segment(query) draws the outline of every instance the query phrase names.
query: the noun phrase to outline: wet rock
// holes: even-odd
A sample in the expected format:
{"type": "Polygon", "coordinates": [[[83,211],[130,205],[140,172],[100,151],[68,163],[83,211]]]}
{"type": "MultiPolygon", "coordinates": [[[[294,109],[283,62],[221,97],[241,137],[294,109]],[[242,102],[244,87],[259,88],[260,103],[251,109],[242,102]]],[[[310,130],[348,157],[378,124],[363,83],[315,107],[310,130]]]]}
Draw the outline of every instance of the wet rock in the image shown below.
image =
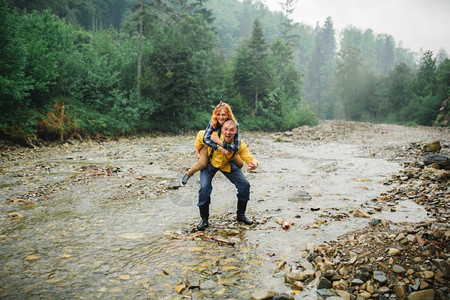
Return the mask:
{"type": "Polygon", "coordinates": [[[374,276],[374,280],[382,285],[386,285],[388,281],[388,277],[387,276],[384,272],[380,271],[375,271],[373,272],[374,276]]]}
{"type": "Polygon", "coordinates": [[[394,264],[392,267],[393,272],[397,274],[405,274],[406,272],[405,268],[404,268],[401,266],[394,264]]]}
{"type": "Polygon", "coordinates": [[[398,300],[402,300],[406,299],[408,294],[406,288],[405,284],[400,284],[395,288],[394,292],[398,300]]]}
{"type": "Polygon", "coordinates": [[[441,150],[441,146],[440,141],[434,141],[434,142],[423,145],[423,147],[422,151],[424,152],[433,153],[437,153],[441,150]]]}
{"type": "Polygon", "coordinates": [[[441,170],[442,169],[449,170],[450,168],[450,158],[444,155],[430,154],[429,154],[422,159],[425,165],[430,165],[437,164],[441,170]]]}
{"type": "Polygon", "coordinates": [[[239,234],[240,233],[239,230],[231,228],[219,228],[217,231],[219,235],[224,236],[222,237],[234,236],[239,234]]]}
{"type": "Polygon", "coordinates": [[[8,213],[8,217],[13,218],[23,218],[23,215],[21,213],[17,212],[11,212],[13,213],[8,213]]]}
{"type": "Polygon", "coordinates": [[[176,286],[175,286],[174,290],[175,288],[175,290],[178,294],[182,294],[186,289],[186,285],[183,283],[181,284],[180,284],[176,286]]]}
{"type": "Polygon", "coordinates": [[[358,296],[359,297],[360,297],[364,299],[371,299],[372,295],[372,294],[366,291],[363,291],[359,293],[358,296]]]}
{"type": "Polygon", "coordinates": [[[388,250],[388,254],[393,256],[397,256],[401,254],[401,250],[396,248],[389,248],[388,250]]]}
{"type": "Polygon", "coordinates": [[[450,278],[450,264],[446,261],[442,259],[433,259],[432,262],[437,268],[443,272],[443,277],[444,277],[448,279],[450,278]]]}
{"type": "Polygon", "coordinates": [[[309,278],[313,276],[314,276],[315,272],[314,270],[304,270],[304,271],[300,273],[299,277],[300,279],[298,280],[303,281],[304,281],[309,278]]]}
{"type": "Polygon", "coordinates": [[[432,271],[424,271],[423,274],[424,278],[427,279],[432,279],[435,275],[436,274],[432,271]]]}
{"type": "Polygon", "coordinates": [[[435,295],[435,294],[434,290],[430,289],[428,289],[426,290],[414,292],[408,295],[407,299],[410,300],[433,300],[435,295]]]}
{"type": "Polygon", "coordinates": [[[256,289],[251,295],[250,299],[253,300],[268,300],[273,299],[274,296],[278,293],[274,290],[256,289]]]}
{"type": "Polygon", "coordinates": [[[217,287],[218,285],[217,283],[212,280],[208,280],[204,282],[201,282],[200,284],[200,288],[201,290],[206,289],[213,289],[217,287]]]}
{"type": "Polygon", "coordinates": [[[370,214],[366,212],[359,209],[358,209],[354,211],[353,216],[356,217],[366,218],[370,218],[370,214]]]}
{"type": "Polygon", "coordinates": [[[276,267],[275,270],[276,272],[281,270],[286,264],[286,261],[284,260],[280,262],[279,262],[276,267]]]}
{"type": "Polygon", "coordinates": [[[300,190],[296,192],[295,192],[292,197],[291,196],[288,200],[292,202],[304,202],[309,201],[313,198],[312,197],[309,193],[305,191],[300,190]]]}
{"type": "Polygon", "coordinates": [[[319,289],[318,291],[317,289],[317,294],[321,297],[326,299],[330,299],[330,297],[336,296],[336,295],[333,290],[329,289],[319,289]]]}
{"type": "Polygon", "coordinates": [[[303,269],[308,270],[313,270],[314,268],[313,264],[308,261],[303,261],[303,263],[302,261],[300,265],[303,269]]]}
{"type": "Polygon", "coordinates": [[[359,286],[365,283],[363,282],[365,281],[360,280],[362,279],[356,278],[351,281],[351,286],[359,286]]]}
{"type": "Polygon", "coordinates": [[[200,277],[195,276],[191,276],[187,278],[185,283],[186,285],[189,289],[200,288],[200,277]]]}
{"type": "Polygon", "coordinates": [[[382,223],[380,222],[383,220],[379,219],[374,219],[376,220],[372,220],[370,224],[372,225],[370,226],[376,226],[382,223]]]}
{"type": "Polygon", "coordinates": [[[349,292],[341,290],[336,290],[336,294],[340,297],[346,300],[351,300],[351,294],[349,292]]]}
{"type": "Polygon", "coordinates": [[[292,285],[292,289],[294,290],[301,291],[304,289],[304,283],[300,281],[295,281],[292,285]]]}
{"type": "Polygon", "coordinates": [[[294,296],[291,295],[286,293],[280,293],[276,295],[273,298],[273,300],[293,300],[295,299],[294,296]]]}
{"type": "Polygon", "coordinates": [[[354,277],[356,279],[360,279],[363,283],[370,279],[370,275],[368,271],[366,270],[362,270],[364,271],[361,271],[355,274],[354,277]]]}
{"type": "Polygon", "coordinates": [[[285,282],[288,283],[294,283],[295,281],[299,281],[301,280],[300,273],[298,270],[293,270],[285,275],[285,282]]]}
{"type": "Polygon", "coordinates": [[[323,277],[322,277],[319,282],[318,287],[317,285],[317,289],[330,289],[332,288],[332,284],[327,278],[323,277]]]}

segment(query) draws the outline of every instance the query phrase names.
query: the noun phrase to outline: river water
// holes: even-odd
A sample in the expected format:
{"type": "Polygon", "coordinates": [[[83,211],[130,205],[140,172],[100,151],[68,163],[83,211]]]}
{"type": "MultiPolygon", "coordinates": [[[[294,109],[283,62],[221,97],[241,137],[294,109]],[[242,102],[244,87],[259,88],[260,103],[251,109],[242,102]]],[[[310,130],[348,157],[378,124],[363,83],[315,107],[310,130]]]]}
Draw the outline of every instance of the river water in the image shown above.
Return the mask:
{"type": "MultiPolygon", "coordinates": [[[[282,260],[294,265],[306,260],[305,255],[312,246],[337,237],[351,230],[366,226],[371,219],[352,217],[356,209],[372,212],[372,218],[385,218],[397,221],[426,219],[426,211],[413,203],[404,202],[394,211],[375,212],[371,203],[390,187],[386,182],[401,169],[398,163],[368,156],[355,145],[338,143],[304,142],[276,142],[267,134],[247,134],[243,136],[260,165],[254,172],[244,171],[251,184],[251,198],[246,216],[253,217],[257,224],[249,227],[235,222],[236,201],[234,188],[219,171],[213,182],[210,226],[205,233],[233,242],[232,246],[201,237],[193,239],[173,239],[193,237],[199,217],[196,201],[199,174],[194,175],[185,186],[178,186],[183,173],[194,161],[193,136],[146,137],[105,142],[85,142],[35,149],[20,149],[1,153],[0,184],[2,190],[0,200],[0,299],[51,299],[60,298],[83,299],[180,299],[185,295],[203,299],[248,298],[255,288],[271,288],[281,292],[292,290],[284,284],[283,272],[275,272],[276,265],[282,260]],[[179,294],[174,289],[190,282],[192,289],[179,294]],[[292,225],[289,230],[283,230],[279,224],[280,220],[288,220],[292,225]],[[201,289],[194,288],[199,282],[201,289]]],[[[299,299],[313,295],[307,290],[295,296],[299,299]]]]}

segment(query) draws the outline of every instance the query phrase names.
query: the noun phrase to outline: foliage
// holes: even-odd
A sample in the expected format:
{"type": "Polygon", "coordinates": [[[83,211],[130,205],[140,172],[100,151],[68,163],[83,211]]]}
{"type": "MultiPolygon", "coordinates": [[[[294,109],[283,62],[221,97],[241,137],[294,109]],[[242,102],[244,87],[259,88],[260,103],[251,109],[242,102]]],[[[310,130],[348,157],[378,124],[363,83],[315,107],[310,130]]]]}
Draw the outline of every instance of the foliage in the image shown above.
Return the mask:
{"type": "Polygon", "coordinates": [[[322,26],[317,25],[315,29],[308,25],[295,23],[290,17],[296,0],[284,1],[284,12],[271,13],[261,1],[215,0],[172,1],[168,0],[141,1],[135,0],[68,0],[54,1],[32,0],[0,0],[0,136],[26,140],[37,136],[56,140],[85,135],[123,135],[158,130],[177,132],[204,128],[211,117],[211,106],[222,100],[230,104],[243,129],[284,130],[303,125],[315,125],[319,118],[333,118],[433,125],[442,101],[450,96],[450,63],[444,49],[434,58],[432,51],[425,51],[417,67],[415,54],[395,43],[395,39],[387,34],[375,34],[371,29],[363,30],[350,26],[342,31],[337,54],[332,18],[327,18],[322,26]],[[142,70],[138,85],[138,69],[142,70]],[[142,53],[138,50],[142,40],[142,53]]]}

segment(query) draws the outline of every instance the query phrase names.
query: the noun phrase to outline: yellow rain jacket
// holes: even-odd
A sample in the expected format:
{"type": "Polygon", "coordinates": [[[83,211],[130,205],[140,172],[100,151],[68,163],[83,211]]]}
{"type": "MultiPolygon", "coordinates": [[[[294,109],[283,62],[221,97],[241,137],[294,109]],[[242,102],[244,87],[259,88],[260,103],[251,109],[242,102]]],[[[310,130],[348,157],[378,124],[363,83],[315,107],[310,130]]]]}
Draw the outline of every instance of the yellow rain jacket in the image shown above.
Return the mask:
{"type": "MultiPolygon", "coordinates": [[[[222,171],[227,172],[231,172],[230,160],[236,155],[240,155],[241,159],[248,165],[251,161],[257,162],[255,158],[251,156],[250,152],[245,142],[241,140],[240,146],[238,150],[234,156],[233,156],[233,152],[228,153],[230,154],[225,155],[219,150],[215,150],[212,157],[210,160],[211,164],[216,168],[218,168],[222,171]]],[[[195,147],[200,150],[204,145],[203,143],[204,129],[198,132],[195,142],[195,147]]],[[[210,156],[212,149],[208,147],[208,156],[210,156]]],[[[223,133],[220,138],[223,142],[223,133]]]]}

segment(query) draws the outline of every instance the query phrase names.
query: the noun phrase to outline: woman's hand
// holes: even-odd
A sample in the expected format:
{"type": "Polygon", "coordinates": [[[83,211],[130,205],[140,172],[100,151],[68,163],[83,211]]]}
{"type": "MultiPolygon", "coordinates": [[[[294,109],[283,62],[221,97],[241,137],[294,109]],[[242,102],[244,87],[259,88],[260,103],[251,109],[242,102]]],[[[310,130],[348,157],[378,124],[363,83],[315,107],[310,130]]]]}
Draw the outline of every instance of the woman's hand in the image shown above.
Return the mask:
{"type": "Polygon", "coordinates": [[[219,144],[220,141],[221,143],[221,141],[218,135],[216,134],[212,134],[211,137],[211,141],[212,141],[217,144],[219,144]]]}
{"type": "Polygon", "coordinates": [[[225,155],[229,154],[231,152],[227,150],[220,146],[218,146],[218,150],[219,150],[225,155]]]}

